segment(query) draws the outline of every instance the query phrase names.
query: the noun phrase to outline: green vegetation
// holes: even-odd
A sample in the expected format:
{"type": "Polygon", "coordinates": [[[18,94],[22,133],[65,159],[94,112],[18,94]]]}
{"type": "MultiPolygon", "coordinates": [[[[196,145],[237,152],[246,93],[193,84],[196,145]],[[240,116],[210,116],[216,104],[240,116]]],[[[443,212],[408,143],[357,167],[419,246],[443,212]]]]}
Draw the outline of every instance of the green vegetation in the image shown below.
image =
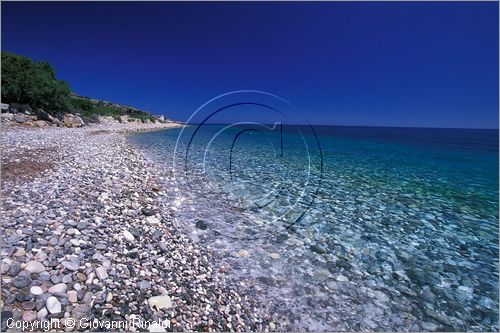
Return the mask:
{"type": "Polygon", "coordinates": [[[3,102],[8,103],[12,103],[27,104],[34,108],[42,108],[53,114],[60,112],[66,112],[71,109],[70,89],[68,83],[55,79],[55,72],[51,66],[46,62],[34,62],[27,58],[2,51],[1,63],[2,65],[1,93],[3,102]]]}
{"type": "Polygon", "coordinates": [[[74,96],[72,102],[76,112],[80,113],[82,117],[87,118],[90,122],[97,117],[95,115],[104,116],[110,116],[122,122],[121,116],[125,116],[141,120],[143,122],[150,121],[154,122],[155,118],[150,114],[146,112],[107,102],[99,101],[94,102],[84,97],[74,96]]]}
{"type": "Polygon", "coordinates": [[[98,116],[110,116],[120,121],[122,116],[126,116],[138,119],[143,122],[156,120],[153,116],[147,112],[109,102],[94,100],[72,94],[67,83],[56,79],[54,69],[46,62],[34,62],[30,59],[25,57],[6,52],[1,52],[1,66],[2,82],[1,94],[3,103],[28,105],[34,109],[40,108],[53,115],[68,113],[80,113],[85,122],[91,122],[98,121],[98,116]]]}
{"type": "Polygon", "coordinates": [[[115,108],[105,106],[101,103],[94,103],[89,100],[84,98],[74,97],[73,100],[73,104],[76,112],[80,113],[84,118],[91,119],[97,116],[110,116],[118,120],[122,120],[120,118],[123,114],[121,111],[115,108]]]}

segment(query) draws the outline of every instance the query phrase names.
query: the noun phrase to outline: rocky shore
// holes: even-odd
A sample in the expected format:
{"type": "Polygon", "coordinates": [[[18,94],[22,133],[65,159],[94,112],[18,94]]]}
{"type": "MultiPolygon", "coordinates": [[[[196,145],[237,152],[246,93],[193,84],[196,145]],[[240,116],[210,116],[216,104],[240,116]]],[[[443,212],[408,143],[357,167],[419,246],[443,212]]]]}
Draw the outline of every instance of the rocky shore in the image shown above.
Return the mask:
{"type": "Polygon", "coordinates": [[[257,306],[224,279],[224,272],[217,269],[211,251],[194,244],[177,224],[169,208],[174,200],[167,195],[163,185],[169,176],[166,170],[144,158],[141,152],[127,142],[126,132],[160,129],[179,125],[171,124],[105,123],[79,128],[49,127],[43,128],[3,125],[1,137],[2,153],[2,181],[1,284],[2,332],[16,322],[38,324],[56,320],[60,325],[52,328],[62,331],[82,330],[171,331],[256,331],[274,329],[276,325],[260,315],[257,306]],[[118,328],[113,323],[128,323],[118,328]],[[89,323],[104,325],[97,328],[89,323]]]}

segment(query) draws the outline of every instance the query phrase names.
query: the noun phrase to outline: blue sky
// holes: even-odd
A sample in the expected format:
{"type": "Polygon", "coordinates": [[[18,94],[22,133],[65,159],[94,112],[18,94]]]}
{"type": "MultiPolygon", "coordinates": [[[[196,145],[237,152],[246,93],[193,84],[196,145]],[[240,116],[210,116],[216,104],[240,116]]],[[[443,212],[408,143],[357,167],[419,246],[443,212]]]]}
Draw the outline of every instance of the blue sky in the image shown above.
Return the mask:
{"type": "Polygon", "coordinates": [[[128,2],[46,3],[2,2],[2,49],[51,63],[56,69],[58,78],[69,82],[73,91],[80,94],[131,105],[183,121],[204,102],[222,93],[243,89],[254,89],[273,93],[291,102],[314,124],[428,127],[453,127],[498,128],[498,2],[457,2],[305,3],[134,3],[128,2]]]}

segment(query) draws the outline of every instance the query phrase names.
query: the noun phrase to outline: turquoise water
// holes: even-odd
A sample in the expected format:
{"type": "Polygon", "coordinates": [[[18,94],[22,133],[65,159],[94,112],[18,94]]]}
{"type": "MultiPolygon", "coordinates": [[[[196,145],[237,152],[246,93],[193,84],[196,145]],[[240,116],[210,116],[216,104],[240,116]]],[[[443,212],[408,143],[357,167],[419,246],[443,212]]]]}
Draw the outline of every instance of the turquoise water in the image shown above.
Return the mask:
{"type": "Polygon", "coordinates": [[[169,168],[175,177],[167,187],[168,199],[177,210],[175,214],[194,240],[220,254],[220,264],[230,268],[227,278],[246,288],[286,329],[295,330],[498,330],[498,130],[421,129],[358,127],[310,127],[286,125],[282,127],[204,125],[172,130],[135,135],[130,138],[153,159],[169,168]],[[248,251],[248,256],[237,255],[240,250],[248,251]],[[206,228],[196,227],[202,220],[206,228]]]}

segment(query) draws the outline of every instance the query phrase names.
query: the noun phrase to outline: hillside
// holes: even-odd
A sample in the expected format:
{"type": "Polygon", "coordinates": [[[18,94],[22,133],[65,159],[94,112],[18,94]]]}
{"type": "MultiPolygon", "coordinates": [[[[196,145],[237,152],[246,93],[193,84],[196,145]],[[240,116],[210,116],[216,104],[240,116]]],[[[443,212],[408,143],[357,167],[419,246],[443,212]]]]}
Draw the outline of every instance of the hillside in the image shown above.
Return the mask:
{"type": "Polygon", "coordinates": [[[136,119],[144,122],[149,121],[153,122],[162,118],[158,116],[154,116],[150,113],[133,107],[108,101],[100,100],[78,95],[71,93],[70,98],[74,107],[74,111],[78,113],[88,122],[94,122],[98,121],[98,117],[110,116],[121,122],[126,119],[136,119]]]}

